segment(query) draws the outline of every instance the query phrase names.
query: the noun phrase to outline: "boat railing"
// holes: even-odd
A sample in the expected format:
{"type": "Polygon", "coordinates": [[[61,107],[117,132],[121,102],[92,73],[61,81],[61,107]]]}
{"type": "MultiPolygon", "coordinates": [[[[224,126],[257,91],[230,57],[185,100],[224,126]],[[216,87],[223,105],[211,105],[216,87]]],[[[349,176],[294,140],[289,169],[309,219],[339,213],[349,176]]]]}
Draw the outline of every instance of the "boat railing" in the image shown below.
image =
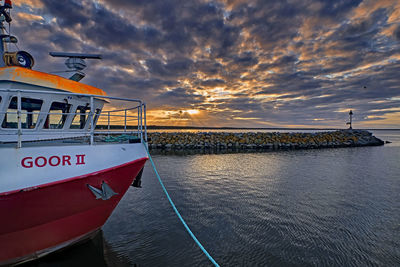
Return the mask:
{"type": "MultiPolygon", "coordinates": [[[[146,104],[139,99],[135,99],[97,95],[62,92],[31,90],[19,90],[9,89],[0,91],[2,93],[6,92],[17,95],[17,108],[8,109],[8,104],[3,105],[3,110],[0,111],[0,118],[4,118],[0,124],[0,131],[1,135],[15,135],[17,129],[17,147],[22,147],[22,142],[26,140],[25,136],[31,136],[32,138],[40,136],[39,140],[46,140],[46,135],[51,139],[58,139],[57,134],[61,138],[66,138],[70,136],[85,136],[89,137],[89,144],[94,145],[96,135],[103,135],[107,136],[123,134],[135,137],[142,142],[147,142],[146,109],[146,104]],[[80,102],[87,101],[85,108],[88,112],[82,113],[75,109],[75,112],[67,111],[68,112],[44,110],[42,107],[40,111],[30,111],[22,108],[22,98],[27,98],[27,93],[33,98],[44,98],[53,101],[52,96],[78,97],[80,102]],[[36,119],[35,123],[30,125],[21,121],[23,117],[28,117],[36,119]],[[11,117],[14,119],[6,125],[4,123],[7,117],[11,117]],[[102,102],[101,108],[97,108],[99,101],[102,102]],[[129,104],[127,108],[120,106],[125,106],[129,104]]],[[[72,99],[69,103],[73,103],[72,99]]]]}

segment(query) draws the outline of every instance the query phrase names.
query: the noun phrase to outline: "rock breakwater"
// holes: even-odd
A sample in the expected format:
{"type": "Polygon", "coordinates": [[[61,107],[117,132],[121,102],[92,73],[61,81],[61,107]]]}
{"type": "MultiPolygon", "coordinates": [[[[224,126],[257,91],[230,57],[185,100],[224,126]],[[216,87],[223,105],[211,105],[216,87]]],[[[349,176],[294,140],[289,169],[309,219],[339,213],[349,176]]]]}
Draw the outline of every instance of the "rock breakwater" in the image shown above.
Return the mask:
{"type": "Polygon", "coordinates": [[[333,148],[338,147],[372,146],[383,145],[384,142],[365,130],[340,130],[336,131],[309,133],[291,133],[269,132],[254,132],[238,133],[216,132],[202,132],[194,133],[182,132],[172,133],[154,132],[148,133],[150,149],[171,150],[187,150],[202,149],[223,150],[227,149],[236,150],[254,150],[259,149],[268,150],[291,149],[333,148]]]}

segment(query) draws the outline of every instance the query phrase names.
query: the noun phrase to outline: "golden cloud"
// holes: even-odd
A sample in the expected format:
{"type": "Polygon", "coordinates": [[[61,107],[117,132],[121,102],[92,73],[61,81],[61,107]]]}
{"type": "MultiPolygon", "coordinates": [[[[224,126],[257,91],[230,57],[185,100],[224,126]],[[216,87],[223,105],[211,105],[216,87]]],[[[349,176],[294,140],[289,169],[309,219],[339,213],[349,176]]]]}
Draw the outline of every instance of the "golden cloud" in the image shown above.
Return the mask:
{"type": "Polygon", "coordinates": [[[15,6],[19,6],[26,5],[32,8],[43,8],[44,5],[43,4],[40,0],[14,0],[13,3],[15,6]]]}
{"type": "Polygon", "coordinates": [[[28,13],[27,13],[20,12],[15,15],[19,18],[18,19],[22,20],[33,21],[41,21],[45,19],[42,16],[38,15],[36,15],[28,13]]]}

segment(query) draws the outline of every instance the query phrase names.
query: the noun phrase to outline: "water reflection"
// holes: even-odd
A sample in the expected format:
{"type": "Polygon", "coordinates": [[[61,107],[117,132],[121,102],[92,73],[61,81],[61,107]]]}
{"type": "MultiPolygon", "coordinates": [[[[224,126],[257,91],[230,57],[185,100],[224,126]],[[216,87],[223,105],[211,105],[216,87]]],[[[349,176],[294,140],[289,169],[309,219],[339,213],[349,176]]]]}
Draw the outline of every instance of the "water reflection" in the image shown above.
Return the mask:
{"type": "Polygon", "coordinates": [[[280,148],[276,149],[264,148],[227,148],[215,149],[211,148],[195,149],[175,149],[171,148],[165,149],[154,149],[150,149],[151,155],[175,155],[182,156],[195,155],[199,154],[201,155],[224,154],[246,154],[272,152],[280,151],[301,150],[305,149],[300,149],[280,148]]]}
{"type": "Polygon", "coordinates": [[[103,231],[99,231],[94,237],[93,239],[85,241],[46,256],[37,260],[20,265],[26,267],[45,267],[49,266],[68,267],[74,266],[75,267],[81,267],[94,266],[98,267],[115,266],[136,266],[125,258],[113,251],[112,247],[103,239],[103,231]]]}

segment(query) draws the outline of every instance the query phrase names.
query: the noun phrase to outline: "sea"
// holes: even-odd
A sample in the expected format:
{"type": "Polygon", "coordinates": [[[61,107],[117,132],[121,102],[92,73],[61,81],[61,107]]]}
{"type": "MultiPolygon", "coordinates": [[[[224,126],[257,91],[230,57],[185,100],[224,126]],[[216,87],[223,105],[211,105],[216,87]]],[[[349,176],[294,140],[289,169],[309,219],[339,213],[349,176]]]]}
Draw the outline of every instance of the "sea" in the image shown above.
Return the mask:
{"type": "MultiPolygon", "coordinates": [[[[153,155],[154,162],[169,194],[189,227],[204,247],[220,266],[400,266],[400,130],[372,130],[373,134],[382,140],[391,142],[383,146],[239,153],[202,154],[194,153],[159,153],[153,155]]],[[[28,264],[26,266],[213,266],[209,260],[189,235],[171,207],[159,183],[151,165],[147,162],[142,179],[142,188],[130,188],[97,236],[92,240],[28,264]]]]}

